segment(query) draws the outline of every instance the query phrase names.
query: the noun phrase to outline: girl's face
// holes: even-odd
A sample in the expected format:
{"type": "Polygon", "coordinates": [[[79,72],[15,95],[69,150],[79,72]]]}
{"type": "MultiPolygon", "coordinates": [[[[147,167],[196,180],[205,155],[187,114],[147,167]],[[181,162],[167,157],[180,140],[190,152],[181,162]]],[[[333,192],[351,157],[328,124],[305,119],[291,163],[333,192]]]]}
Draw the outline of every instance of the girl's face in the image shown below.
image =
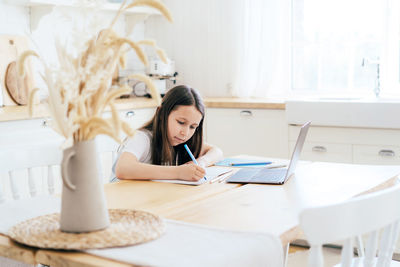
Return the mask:
{"type": "Polygon", "coordinates": [[[171,145],[174,146],[184,143],[192,137],[196,129],[199,125],[202,119],[202,114],[197,110],[195,106],[188,106],[180,105],[168,115],[168,139],[171,145]]]}

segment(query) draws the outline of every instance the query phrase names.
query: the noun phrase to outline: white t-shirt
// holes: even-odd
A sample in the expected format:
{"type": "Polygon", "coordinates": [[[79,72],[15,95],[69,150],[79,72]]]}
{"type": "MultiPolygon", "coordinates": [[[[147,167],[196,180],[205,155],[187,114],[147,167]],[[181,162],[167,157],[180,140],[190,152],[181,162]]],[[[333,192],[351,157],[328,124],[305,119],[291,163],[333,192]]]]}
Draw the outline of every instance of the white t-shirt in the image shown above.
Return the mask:
{"type": "Polygon", "coordinates": [[[151,146],[152,133],[146,130],[138,130],[133,137],[125,140],[121,145],[118,150],[118,155],[116,160],[113,165],[112,170],[112,174],[110,181],[113,182],[120,180],[115,176],[115,170],[116,164],[119,158],[123,152],[131,153],[137,158],[139,162],[151,164],[152,163],[151,146]]]}
{"type": "Polygon", "coordinates": [[[131,138],[129,138],[123,143],[121,148],[119,150],[119,155],[120,155],[124,152],[128,152],[133,154],[138,160],[139,162],[146,163],[151,163],[151,141],[152,135],[149,131],[145,130],[138,130],[135,135],[131,138]]]}

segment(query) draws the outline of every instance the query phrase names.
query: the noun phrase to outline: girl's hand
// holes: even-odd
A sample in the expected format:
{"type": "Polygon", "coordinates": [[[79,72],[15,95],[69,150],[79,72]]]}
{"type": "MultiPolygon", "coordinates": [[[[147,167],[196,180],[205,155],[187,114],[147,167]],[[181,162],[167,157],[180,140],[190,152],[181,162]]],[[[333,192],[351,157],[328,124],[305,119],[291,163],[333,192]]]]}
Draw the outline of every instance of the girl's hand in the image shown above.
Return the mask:
{"type": "MultiPolygon", "coordinates": [[[[201,158],[197,159],[197,161],[198,165],[202,167],[202,168],[206,168],[207,166],[205,162],[201,158]]],[[[186,164],[196,164],[192,161],[187,161],[189,162],[183,163],[186,164]]]]}
{"type": "Polygon", "coordinates": [[[192,164],[182,164],[184,165],[177,166],[178,172],[178,179],[182,180],[191,181],[197,181],[201,179],[205,176],[205,169],[198,165],[192,164]]]}

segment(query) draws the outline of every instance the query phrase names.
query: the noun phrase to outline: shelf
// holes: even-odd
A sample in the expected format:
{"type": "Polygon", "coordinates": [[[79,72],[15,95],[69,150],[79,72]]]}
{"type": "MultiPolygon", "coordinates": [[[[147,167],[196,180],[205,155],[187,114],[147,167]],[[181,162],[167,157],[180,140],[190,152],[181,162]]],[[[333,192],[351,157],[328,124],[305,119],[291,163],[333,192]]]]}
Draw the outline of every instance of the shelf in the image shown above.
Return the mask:
{"type": "MultiPolygon", "coordinates": [[[[82,7],[82,5],[77,4],[77,1],[63,0],[7,0],[6,2],[10,4],[31,7],[56,7],[54,6],[63,7],[82,7]]],[[[125,12],[126,15],[135,14],[157,15],[161,14],[157,10],[147,7],[136,7],[132,8],[125,12]]],[[[120,7],[120,3],[107,3],[103,4],[101,10],[108,11],[118,11],[119,7],[120,7]]],[[[90,5],[87,7],[90,8],[90,5]]]]}
{"type": "MultiPolygon", "coordinates": [[[[31,32],[37,29],[40,19],[46,15],[51,13],[54,7],[78,8],[82,8],[84,5],[76,3],[79,1],[63,0],[7,0],[4,1],[11,5],[16,5],[28,7],[34,12],[39,19],[33,20],[31,19],[31,32]]],[[[159,11],[155,9],[148,7],[142,6],[144,7],[135,7],[128,10],[123,13],[126,17],[126,22],[129,29],[139,21],[145,20],[148,16],[153,15],[161,15],[159,11]]],[[[121,3],[106,3],[101,6],[100,10],[104,11],[108,11],[116,13],[119,9],[121,3]]],[[[87,8],[91,8],[95,5],[87,5],[87,8]]]]}

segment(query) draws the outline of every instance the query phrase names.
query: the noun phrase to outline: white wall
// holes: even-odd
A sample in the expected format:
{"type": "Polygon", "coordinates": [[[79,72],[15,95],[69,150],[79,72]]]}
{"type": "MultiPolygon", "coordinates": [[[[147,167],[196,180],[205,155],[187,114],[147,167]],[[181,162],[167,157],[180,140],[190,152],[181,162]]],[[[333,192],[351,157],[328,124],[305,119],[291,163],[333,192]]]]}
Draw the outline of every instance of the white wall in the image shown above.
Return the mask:
{"type": "Polygon", "coordinates": [[[0,34],[24,34],[29,33],[29,8],[22,7],[13,5],[7,4],[0,0],[0,34]]]}
{"type": "Polygon", "coordinates": [[[176,69],[179,73],[180,83],[186,83],[202,92],[202,96],[230,96],[230,85],[233,80],[234,64],[237,55],[235,46],[236,44],[233,32],[237,29],[236,24],[239,20],[235,20],[238,11],[231,7],[231,3],[236,0],[210,0],[196,1],[188,0],[184,1],[180,0],[165,0],[165,3],[170,10],[175,20],[173,24],[169,24],[164,18],[154,16],[149,18],[145,24],[145,35],[156,39],[160,47],[164,48],[171,59],[175,61],[176,69]]]}
{"type": "MultiPolygon", "coordinates": [[[[176,69],[179,73],[179,83],[188,84],[202,92],[203,96],[229,96],[231,84],[233,80],[233,67],[236,59],[234,34],[235,28],[235,10],[229,8],[230,0],[224,0],[216,1],[212,0],[196,1],[165,0],[166,5],[170,8],[175,20],[172,25],[160,16],[152,16],[144,22],[137,25],[131,38],[138,39],[146,37],[156,39],[160,47],[164,48],[170,58],[176,62],[176,69]]],[[[63,40],[71,37],[71,28],[74,21],[82,25],[84,14],[79,14],[76,9],[65,8],[39,19],[42,10],[38,8],[30,8],[12,5],[0,0],[0,34],[15,34],[30,35],[37,45],[39,51],[46,60],[51,62],[55,61],[54,37],[59,36],[63,40]],[[30,19],[34,25],[38,24],[37,28],[31,30],[30,19]]],[[[112,12],[100,12],[95,19],[97,23],[90,25],[98,28],[105,27],[112,17],[112,12]]],[[[129,70],[143,70],[143,67],[134,54],[130,53],[127,61],[129,70]]],[[[120,34],[125,34],[125,22],[123,18],[118,23],[116,29],[120,34]]],[[[45,86],[39,82],[39,87],[45,86]]],[[[40,80],[37,76],[36,81],[40,80]]]]}

